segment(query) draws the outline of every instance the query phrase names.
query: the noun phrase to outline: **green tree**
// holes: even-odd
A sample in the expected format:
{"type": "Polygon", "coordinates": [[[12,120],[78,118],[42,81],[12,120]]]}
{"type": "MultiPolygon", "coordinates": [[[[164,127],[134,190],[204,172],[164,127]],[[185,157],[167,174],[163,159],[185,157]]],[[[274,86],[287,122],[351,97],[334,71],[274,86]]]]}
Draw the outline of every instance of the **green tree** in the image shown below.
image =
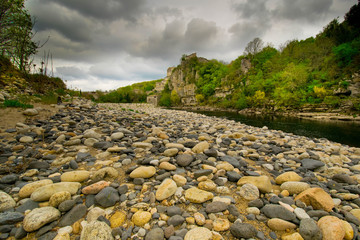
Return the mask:
{"type": "Polygon", "coordinates": [[[333,49],[334,52],[340,66],[344,67],[351,63],[353,57],[359,53],[359,49],[355,47],[350,43],[348,42],[349,43],[344,43],[334,48],[333,49]]]}
{"type": "Polygon", "coordinates": [[[173,105],[179,105],[181,102],[180,98],[176,90],[175,89],[171,91],[171,95],[170,97],[172,106],[173,105]]]}
{"type": "Polygon", "coordinates": [[[35,54],[38,47],[32,40],[33,35],[32,31],[33,25],[30,15],[24,7],[24,0],[2,0],[0,4],[0,47],[1,55],[9,58],[20,70],[24,72],[28,70],[29,64],[29,60],[31,55],[35,54]]]}

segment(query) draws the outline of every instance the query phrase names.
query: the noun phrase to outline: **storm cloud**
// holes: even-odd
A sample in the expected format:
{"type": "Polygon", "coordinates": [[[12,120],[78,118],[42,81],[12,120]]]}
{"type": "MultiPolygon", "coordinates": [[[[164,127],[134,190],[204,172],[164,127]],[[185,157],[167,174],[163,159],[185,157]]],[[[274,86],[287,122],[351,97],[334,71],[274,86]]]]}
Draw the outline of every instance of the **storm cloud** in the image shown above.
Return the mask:
{"type": "Polygon", "coordinates": [[[113,89],[136,82],[161,78],[165,76],[167,67],[178,65],[181,55],[197,52],[198,56],[217,59],[229,62],[242,54],[247,43],[256,37],[260,37],[264,42],[271,43],[276,47],[288,40],[295,39],[303,39],[318,34],[328,22],[337,17],[342,18],[352,5],[356,4],[357,0],[321,0],[311,1],[289,0],[162,0],[153,1],[137,0],[26,0],[26,7],[35,19],[36,41],[43,42],[50,36],[49,40],[39,52],[36,60],[40,61],[44,51],[50,51],[53,56],[55,75],[68,79],[68,85],[86,90],[113,89]]]}

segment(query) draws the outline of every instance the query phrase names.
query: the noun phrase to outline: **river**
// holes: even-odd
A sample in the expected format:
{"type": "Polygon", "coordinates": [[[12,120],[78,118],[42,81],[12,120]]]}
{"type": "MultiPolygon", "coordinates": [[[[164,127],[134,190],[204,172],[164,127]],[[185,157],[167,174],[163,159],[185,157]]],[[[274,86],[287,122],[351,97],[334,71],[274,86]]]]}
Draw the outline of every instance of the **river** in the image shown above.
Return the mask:
{"type": "Polygon", "coordinates": [[[306,136],[312,138],[325,138],[332,141],[355,147],[360,147],[360,125],[355,123],[350,122],[328,121],[330,122],[324,121],[309,120],[291,117],[279,116],[274,116],[244,115],[230,112],[210,111],[191,111],[209,116],[213,116],[230,119],[248,125],[259,127],[267,126],[270,129],[280,130],[298,135],[306,136]]]}

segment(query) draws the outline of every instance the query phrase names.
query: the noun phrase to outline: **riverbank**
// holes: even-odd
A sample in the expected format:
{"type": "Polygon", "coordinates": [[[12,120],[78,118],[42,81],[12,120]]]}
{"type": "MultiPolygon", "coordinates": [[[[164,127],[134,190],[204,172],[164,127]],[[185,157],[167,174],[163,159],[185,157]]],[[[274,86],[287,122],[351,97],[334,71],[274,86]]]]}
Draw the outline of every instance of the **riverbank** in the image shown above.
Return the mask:
{"type": "Polygon", "coordinates": [[[237,113],[245,115],[270,115],[279,116],[294,117],[302,119],[313,120],[317,121],[344,122],[351,122],[355,123],[360,124],[360,113],[356,114],[346,114],[334,112],[300,112],[292,110],[286,111],[271,111],[267,109],[250,109],[238,110],[234,109],[222,108],[207,106],[183,106],[181,107],[174,107],[173,109],[185,110],[192,111],[213,111],[224,112],[237,113]]]}
{"type": "Polygon", "coordinates": [[[230,120],[222,119],[189,112],[156,108],[147,104],[92,104],[79,101],[61,108],[58,113],[47,120],[28,120],[27,124],[19,124],[13,129],[3,129],[0,133],[0,190],[0,220],[2,238],[54,239],[93,239],[101,234],[101,239],[108,239],[183,240],[197,239],[201,240],[254,238],[263,239],[301,239],[319,239],[337,236],[337,239],[352,239],[357,237],[360,224],[359,184],[360,180],[360,149],[343,145],[323,139],[313,139],[270,129],[253,127],[230,120]]]}

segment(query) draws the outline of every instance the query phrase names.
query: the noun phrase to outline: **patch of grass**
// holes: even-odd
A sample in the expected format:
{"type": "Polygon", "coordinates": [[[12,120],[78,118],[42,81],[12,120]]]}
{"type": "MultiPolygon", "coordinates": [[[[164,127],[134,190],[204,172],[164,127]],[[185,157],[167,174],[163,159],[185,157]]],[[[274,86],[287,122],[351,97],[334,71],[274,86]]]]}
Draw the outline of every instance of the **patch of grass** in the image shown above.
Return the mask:
{"type": "Polygon", "coordinates": [[[22,108],[24,109],[29,108],[33,108],[34,106],[30,104],[26,104],[19,102],[21,101],[15,100],[5,100],[3,104],[2,104],[4,108],[9,107],[22,108]]]}
{"type": "Polygon", "coordinates": [[[59,97],[55,94],[51,92],[52,93],[49,93],[45,95],[40,96],[41,100],[42,103],[47,104],[56,104],[57,102],[57,97],[59,97]]]}

